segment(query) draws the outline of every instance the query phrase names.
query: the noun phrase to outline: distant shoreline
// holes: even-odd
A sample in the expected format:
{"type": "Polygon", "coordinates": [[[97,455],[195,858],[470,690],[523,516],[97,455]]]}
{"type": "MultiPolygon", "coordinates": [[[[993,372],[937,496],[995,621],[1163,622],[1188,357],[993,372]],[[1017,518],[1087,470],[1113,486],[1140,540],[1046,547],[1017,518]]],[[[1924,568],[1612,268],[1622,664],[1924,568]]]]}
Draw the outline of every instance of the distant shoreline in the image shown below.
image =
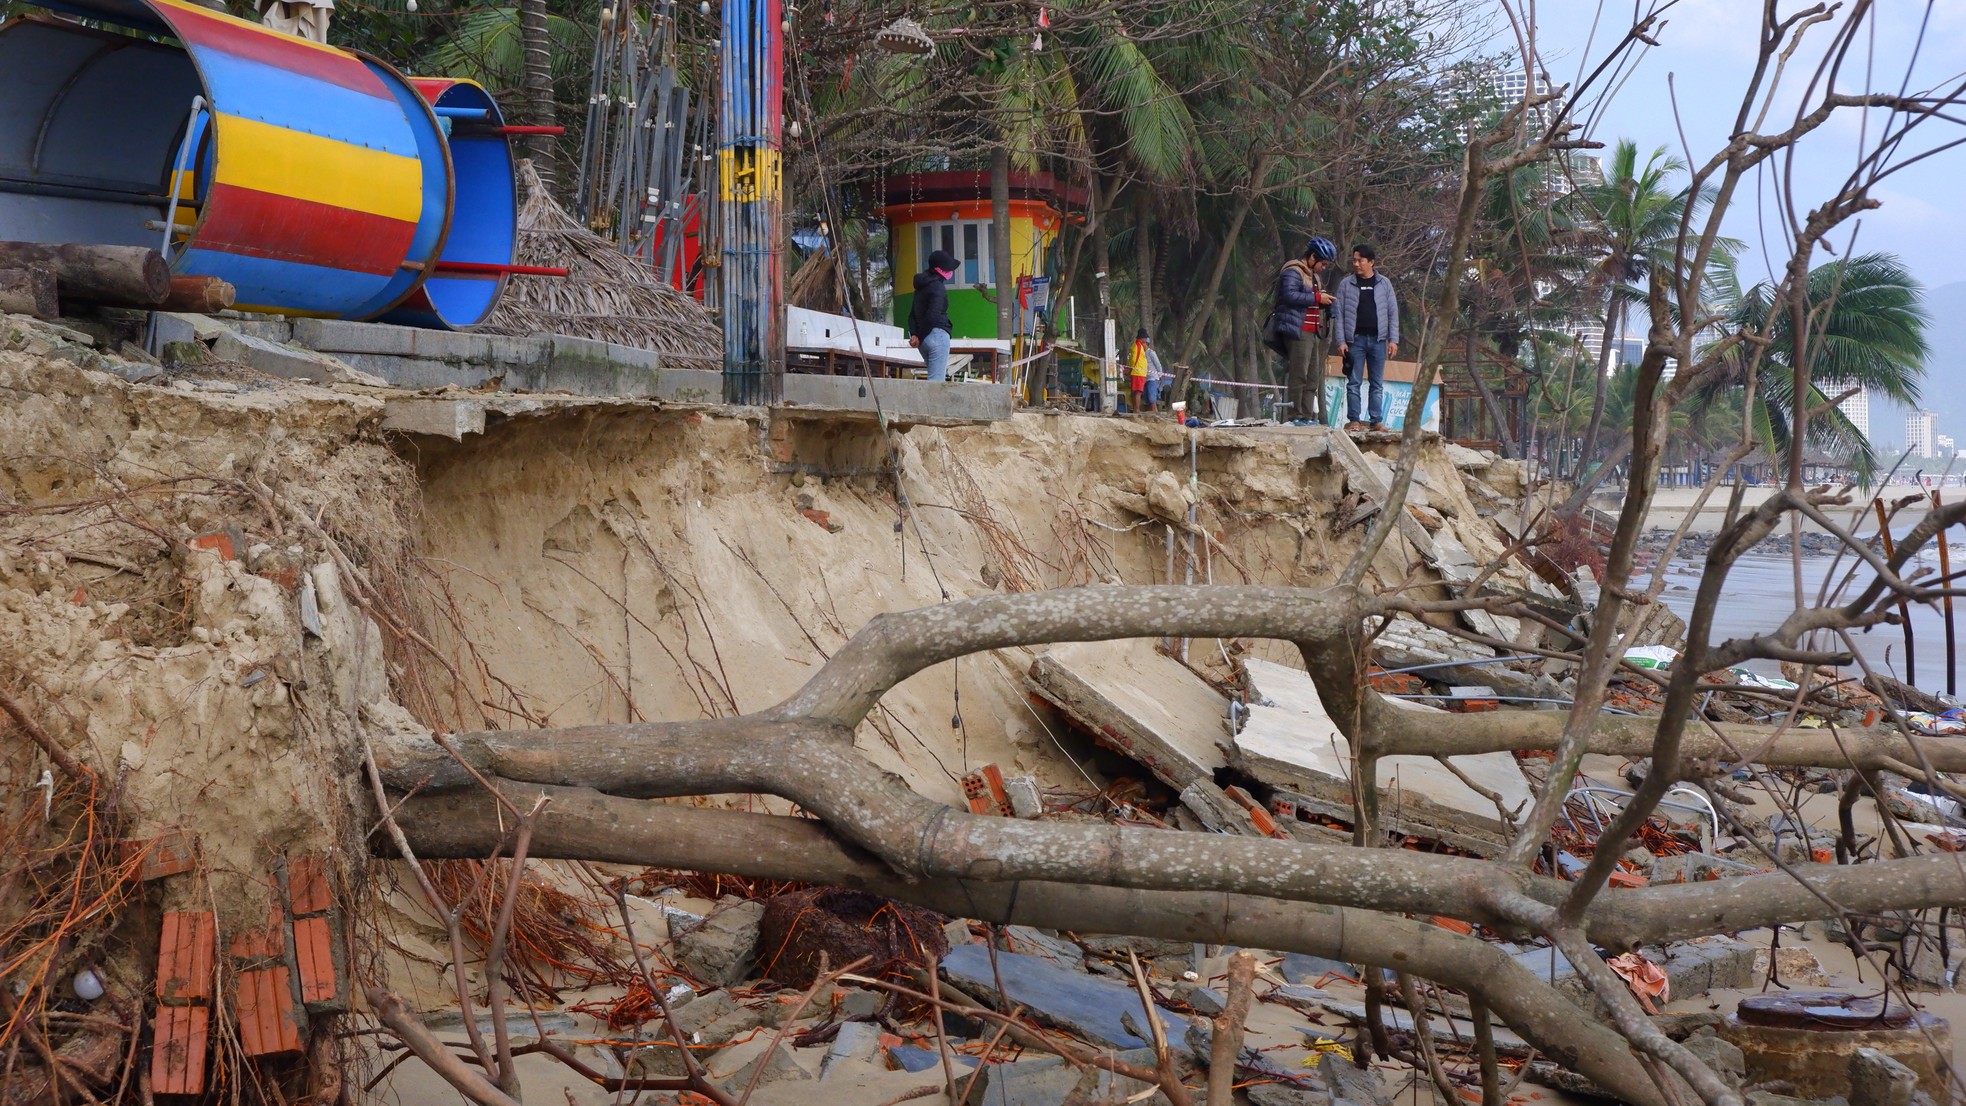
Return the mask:
{"type": "MultiPolygon", "coordinates": [[[[1656,491],[1647,512],[1646,529],[1673,533],[1699,497],[1699,489],[1667,488],[1656,491]]],[[[1871,493],[1853,492],[1851,504],[1827,509],[1825,513],[1837,524],[1854,527],[1855,534],[1864,535],[1876,532],[1875,516],[1865,511],[1871,493]]],[[[1689,534],[1702,534],[1710,537],[1718,533],[1726,521],[1732,489],[1718,487],[1688,529],[1689,534]]],[[[1771,486],[1745,488],[1740,509],[1744,511],[1760,505],[1781,489],[1771,486]]],[[[1625,498],[1620,490],[1592,496],[1591,506],[1614,515],[1621,509],[1625,498]]],[[[1892,530],[1900,533],[1923,517],[1924,511],[1907,510],[1897,516],[1892,530]]],[[[1802,533],[1827,536],[1828,532],[1811,520],[1802,519],[1802,533]]],[[[1894,487],[1886,496],[1887,502],[1914,493],[1911,487],[1894,487]]],[[[1785,539],[1791,530],[1786,518],[1774,534],[1785,539]]],[[[1955,540],[1966,541],[1966,529],[1954,529],[1955,540]]]]}

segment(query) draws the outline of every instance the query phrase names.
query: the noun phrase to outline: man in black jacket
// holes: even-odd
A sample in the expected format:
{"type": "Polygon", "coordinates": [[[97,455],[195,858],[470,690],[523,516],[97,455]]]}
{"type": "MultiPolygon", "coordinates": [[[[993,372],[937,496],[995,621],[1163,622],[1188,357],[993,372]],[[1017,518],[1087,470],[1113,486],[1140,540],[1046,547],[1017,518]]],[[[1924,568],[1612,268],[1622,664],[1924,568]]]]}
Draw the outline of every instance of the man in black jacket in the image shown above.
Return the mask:
{"type": "Polygon", "coordinates": [[[927,367],[927,378],[932,381],[946,380],[952,328],[948,313],[946,282],[956,272],[957,262],[947,251],[935,250],[928,257],[928,268],[914,277],[914,296],[909,317],[909,344],[919,349],[927,367]]]}

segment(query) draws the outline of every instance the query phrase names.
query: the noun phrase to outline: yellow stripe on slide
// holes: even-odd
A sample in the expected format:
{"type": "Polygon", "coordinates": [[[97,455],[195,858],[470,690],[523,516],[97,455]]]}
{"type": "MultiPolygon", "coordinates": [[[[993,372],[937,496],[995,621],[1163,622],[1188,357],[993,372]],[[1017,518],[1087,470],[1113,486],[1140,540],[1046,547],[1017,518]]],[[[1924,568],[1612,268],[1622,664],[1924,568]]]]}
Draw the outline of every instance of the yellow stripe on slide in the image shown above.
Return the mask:
{"type": "Polygon", "coordinates": [[[417,160],[218,112],[214,117],[218,140],[215,182],[415,223],[421,217],[423,165],[417,160]]]}

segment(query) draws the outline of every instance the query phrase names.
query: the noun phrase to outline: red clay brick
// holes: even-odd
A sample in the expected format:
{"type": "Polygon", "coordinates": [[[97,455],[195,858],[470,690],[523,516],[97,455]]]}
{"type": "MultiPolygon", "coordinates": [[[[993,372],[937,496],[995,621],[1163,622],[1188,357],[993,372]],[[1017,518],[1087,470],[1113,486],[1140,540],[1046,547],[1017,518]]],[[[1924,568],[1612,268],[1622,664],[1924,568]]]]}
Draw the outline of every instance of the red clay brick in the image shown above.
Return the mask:
{"type": "Polygon", "coordinates": [[[236,998],[236,1014],[241,1044],[246,1055],[256,1057],[301,1052],[301,1042],[294,1004],[291,977],[287,968],[283,966],[242,972],[237,975],[236,998]]]}
{"type": "Polygon", "coordinates": [[[1473,934],[1473,926],[1466,921],[1446,916],[1434,916],[1431,920],[1433,925],[1465,936],[1473,934]]]}
{"type": "Polygon", "coordinates": [[[159,1095],[199,1095],[205,1093],[209,1020],[209,1011],[203,1007],[165,1007],[157,1008],[153,1023],[153,1046],[150,1075],[152,1093],[159,1095]]]}
{"type": "Polygon", "coordinates": [[[237,959],[259,960],[282,957],[285,951],[284,914],[275,906],[270,910],[265,922],[262,926],[234,931],[228,939],[227,948],[228,955],[237,959]]]}
{"type": "Polygon", "coordinates": [[[326,913],[333,906],[327,875],[326,859],[318,855],[307,855],[290,860],[287,869],[290,909],[292,914],[297,917],[326,913]]]}
{"type": "Polygon", "coordinates": [[[994,797],[990,793],[989,785],[981,770],[964,775],[960,781],[970,810],[975,815],[995,815],[999,813],[994,797]]]}
{"type": "Polygon", "coordinates": [[[166,1004],[201,1003],[208,1001],[212,995],[213,964],[216,951],[216,921],[212,912],[166,912],[162,921],[156,992],[159,1002],[166,1004]]]}
{"type": "Polygon", "coordinates": [[[153,838],[126,840],[120,843],[123,861],[127,863],[142,856],[137,878],[141,883],[192,870],[196,864],[195,840],[180,830],[172,830],[153,838]]]}
{"type": "Polygon", "coordinates": [[[216,554],[223,560],[237,560],[237,553],[233,539],[228,533],[221,531],[201,535],[192,539],[189,544],[193,547],[210,551],[216,554]]]}
{"type": "Polygon", "coordinates": [[[1607,882],[1608,887],[1625,888],[1636,888],[1646,886],[1649,882],[1648,878],[1642,874],[1618,870],[1613,870],[1609,875],[1607,882]]]}
{"type": "Polygon", "coordinates": [[[293,927],[296,961],[299,973],[301,1001],[305,1004],[333,1004],[337,998],[338,990],[334,962],[333,931],[328,917],[312,917],[296,920],[293,927]]]}
{"type": "Polygon", "coordinates": [[[983,766],[980,770],[989,793],[997,808],[995,812],[1004,817],[1014,816],[1005,785],[1003,774],[997,765],[991,763],[983,766]]]}
{"type": "Polygon", "coordinates": [[[1258,831],[1272,838],[1283,838],[1288,837],[1269,812],[1245,789],[1239,786],[1232,785],[1224,790],[1230,798],[1245,809],[1258,831]]]}

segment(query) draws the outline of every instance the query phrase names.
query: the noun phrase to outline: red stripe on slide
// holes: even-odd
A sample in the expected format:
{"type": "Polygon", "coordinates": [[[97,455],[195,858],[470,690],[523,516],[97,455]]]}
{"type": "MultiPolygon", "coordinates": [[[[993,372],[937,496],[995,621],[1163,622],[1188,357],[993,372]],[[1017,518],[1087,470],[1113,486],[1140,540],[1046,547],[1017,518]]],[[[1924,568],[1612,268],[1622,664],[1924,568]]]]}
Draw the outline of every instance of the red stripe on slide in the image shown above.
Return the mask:
{"type": "MultiPolygon", "coordinates": [[[[211,49],[311,77],[385,100],[393,98],[383,82],[354,55],[304,44],[291,36],[259,29],[255,25],[175,5],[159,5],[157,10],[165,16],[180,39],[191,47],[211,49]]],[[[218,93],[248,91],[228,89],[218,93]]]]}
{"type": "Polygon", "coordinates": [[[407,254],[416,230],[415,223],[220,183],[212,186],[192,247],[383,276],[396,274],[407,254]]]}

